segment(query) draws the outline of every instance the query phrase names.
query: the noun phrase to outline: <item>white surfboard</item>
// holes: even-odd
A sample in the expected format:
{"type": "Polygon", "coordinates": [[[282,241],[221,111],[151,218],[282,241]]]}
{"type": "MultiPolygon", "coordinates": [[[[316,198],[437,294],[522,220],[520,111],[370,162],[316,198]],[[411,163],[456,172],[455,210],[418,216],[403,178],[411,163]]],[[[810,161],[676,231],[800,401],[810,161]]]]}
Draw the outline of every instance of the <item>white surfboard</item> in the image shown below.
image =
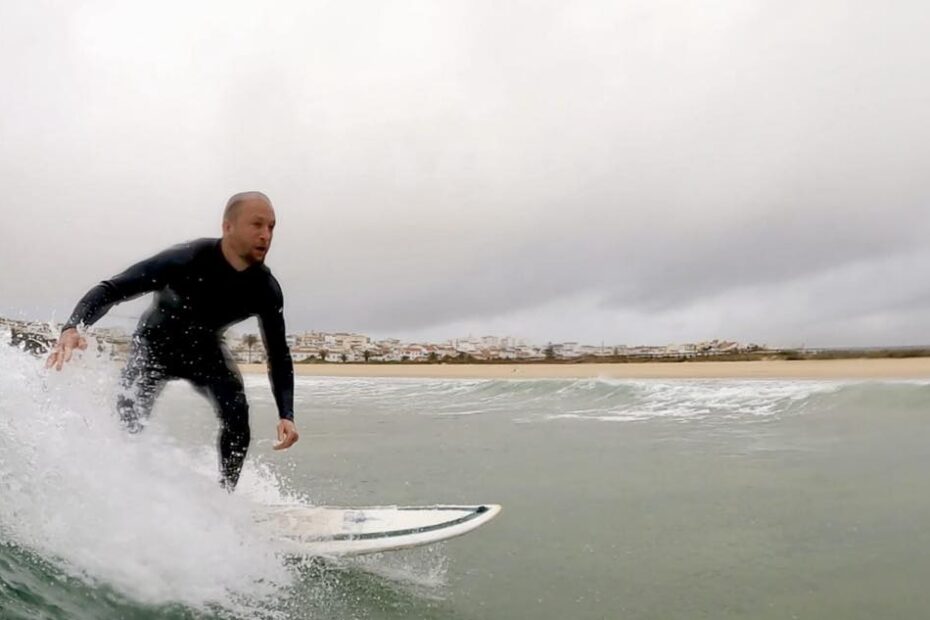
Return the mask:
{"type": "Polygon", "coordinates": [[[339,507],[287,505],[264,507],[256,518],[262,525],[266,525],[279,535],[284,551],[298,555],[319,556],[336,556],[359,555],[395,550],[430,544],[465,534],[492,520],[502,510],[500,505],[488,504],[477,506],[363,507],[357,508],[339,507]]]}

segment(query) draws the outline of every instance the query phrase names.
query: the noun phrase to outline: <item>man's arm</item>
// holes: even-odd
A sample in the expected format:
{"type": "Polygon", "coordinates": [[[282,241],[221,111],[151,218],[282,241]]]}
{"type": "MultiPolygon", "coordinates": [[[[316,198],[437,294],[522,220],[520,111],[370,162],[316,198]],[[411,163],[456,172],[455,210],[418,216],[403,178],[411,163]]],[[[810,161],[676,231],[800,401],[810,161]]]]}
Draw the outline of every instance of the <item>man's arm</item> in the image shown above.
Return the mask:
{"type": "Polygon", "coordinates": [[[293,398],[294,388],[293,363],[287,343],[283,310],[283,295],[277,281],[271,276],[272,289],[270,302],[263,313],[259,315],[260,329],[267,356],[268,375],[279,413],[278,436],[279,443],[273,449],[286,449],[298,440],[298,436],[293,419],[293,398]]]}
{"type": "Polygon", "coordinates": [[[162,288],[177,269],[192,259],[198,247],[197,241],[174,246],[150,258],[133,265],[123,272],[96,285],[81,298],[63,327],[58,341],[47,359],[46,368],[54,367],[60,371],[65,362],[70,361],[74,349],[85,349],[87,345],[85,339],[79,335],[76,327],[80,325],[89,326],[99,320],[114,304],[140,296],[145,293],[162,288]]]}
{"type": "Polygon", "coordinates": [[[195,241],[172,247],[133,265],[121,273],[107,280],[101,282],[88,291],[78,303],[63,327],[62,331],[81,325],[88,326],[92,325],[105,315],[108,310],[115,304],[135,298],[143,294],[163,288],[170,277],[193,258],[198,247],[195,241]]]}

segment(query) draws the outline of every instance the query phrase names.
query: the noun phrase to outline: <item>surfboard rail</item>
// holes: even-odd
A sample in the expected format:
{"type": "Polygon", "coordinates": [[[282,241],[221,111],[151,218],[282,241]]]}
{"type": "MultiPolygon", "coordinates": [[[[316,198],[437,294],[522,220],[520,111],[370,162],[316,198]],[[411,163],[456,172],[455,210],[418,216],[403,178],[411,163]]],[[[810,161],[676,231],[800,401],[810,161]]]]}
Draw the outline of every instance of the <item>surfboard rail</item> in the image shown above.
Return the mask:
{"type": "Polygon", "coordinates": [[[495,518],[503,510],[499,504],[482,504],[471,506],[454,505],[345,507],[333,506],[279,505],[265,506],[255,520],[275,528],[281,543],[288,553],[315,556],[346,556],[397,550],[436,543],[466,534],[495,518]]]}

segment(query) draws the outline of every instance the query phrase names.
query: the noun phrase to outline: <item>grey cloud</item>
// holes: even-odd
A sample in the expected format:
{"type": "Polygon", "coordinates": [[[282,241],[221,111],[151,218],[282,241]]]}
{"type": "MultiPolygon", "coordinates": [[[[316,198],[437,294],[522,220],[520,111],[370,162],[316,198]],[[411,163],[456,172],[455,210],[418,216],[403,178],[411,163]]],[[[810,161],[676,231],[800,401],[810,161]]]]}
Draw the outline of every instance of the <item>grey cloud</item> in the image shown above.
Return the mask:
{"type": "MultiPolygon", "coordinates": [[[[0,233],[0,269],[0,311],[62,315],[88,286],[131,262],[181,239],[218,234],[220,209],[228,194],[260,188],[274,199],[281,224],[269,262],[285,286],[289,320],[294,328],[355,329],[391,333],[496,325],[567,334],[585,332],[563,300],[589,300],[577,311],[622,337],[630,321],[641,321],[649,337],[677,333],[678,312],[699,309],[707,331],[747,289],[775,298],[801,283],[921,248],[930,217],[926,176],[930,131],[924,121],[930,85],[923,77],[930,55],[924,29],[930,10],[918,1],[878,7],[827,1],[800,5],[732,1],[711,6],[656,2],[490,3],[283,3],[272,13],[244,3],[132,5],[104,1],[71,8],[16,3],[0,8],[0,73],[8,87],[0,100],[0,174],[5,196],[0,233]]],[[[911,311],[923,302],[914,297],[877,309],[916,329],[911,311]]],[[[771,334],[807,331],[811,323],[799,315],[771,334]]],[[[839,320],[843,304],[859,301],[848,286],[829,310],[839,320]]],[[[913,263],[913,278],[930,276],[927,263],[913,263]]],[[[828,317],[818,329],[832,339],[828,317]]]]}

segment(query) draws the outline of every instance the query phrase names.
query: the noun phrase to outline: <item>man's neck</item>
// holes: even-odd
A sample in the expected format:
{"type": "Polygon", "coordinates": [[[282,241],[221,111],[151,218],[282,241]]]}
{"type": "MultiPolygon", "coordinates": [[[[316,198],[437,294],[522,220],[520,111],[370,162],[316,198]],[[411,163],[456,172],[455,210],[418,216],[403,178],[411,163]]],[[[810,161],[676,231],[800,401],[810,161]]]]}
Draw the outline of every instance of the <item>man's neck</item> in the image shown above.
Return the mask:
{"type": "Polygon", "coordinates": [[[224,257],[229,264],[237,271],[243,271],[252,265],[248,262],[240,256],[235,253],[230,247],[227,238],[221,238],[221,250],[224,257]]]}

